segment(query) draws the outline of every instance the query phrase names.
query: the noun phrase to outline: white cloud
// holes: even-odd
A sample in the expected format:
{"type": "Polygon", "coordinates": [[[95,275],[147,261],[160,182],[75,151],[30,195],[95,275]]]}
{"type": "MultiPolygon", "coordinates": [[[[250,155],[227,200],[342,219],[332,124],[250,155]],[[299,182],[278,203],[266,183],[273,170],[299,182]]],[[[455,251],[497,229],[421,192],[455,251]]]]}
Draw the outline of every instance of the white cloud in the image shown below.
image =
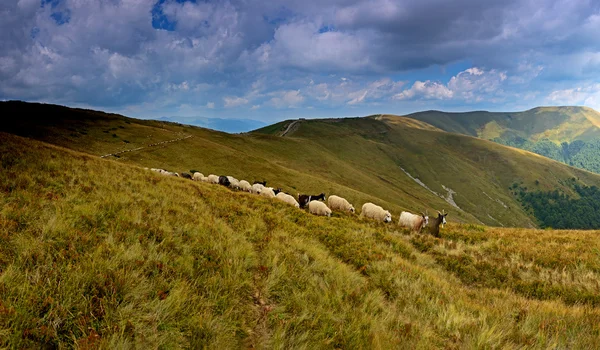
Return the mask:
{"type": "Polygon", "coordinates": [[[254,110],[256,110],[260,108],[262,106],[258,105],[254,105],[249,109],[254,110]]]}
{"type": "Polygon", "coordinates": [[[553,91],[547,96],[546,101],[553,105],[584,105],[596,109],[600,109],[600,83],[587,84],[589,85],[569,89],[557,90],[553,91]]]}
{"type": "Polygon", "coordinates": [[[419,99],[428,100],[441,100],[458,99],[470,102],[480,102],[486,99],[492,99],[501,94],[502,94],[502,85],[507,79],[507,73],[494,70],[486,71],[477,67],[473,67],[460,72],[451,78],[447,84],[430,80],[424,81],[417,81],[409,88],[395,95],[393,98],[397,100],[415,100],[419,99]]]}
{"type": "Polygon", "coordinates": [[[229,108],[236,107],[247,104],[249,102],[248,99],[240,97],[234,96],[227,96],[223,98],[224,103],[224,107],[229,108]]]}
{"type": "Polygon", "coordinates": [[[288,91],[283,91],[272,93],[277,96],[270,99],[270,104],[277,108],[293,108],[297,106],[304,101],[304,97],[301,95],[299,90],[290,90],[288,91]]]}
{"type": "Polygon", "coordinates": [[[228,108],[260,106],[268,115],[268,108],[285,108],[310,105],[316,109],[322,106],[343,108],[371,106],[391,99],[457,101],[466,104],[510,99],[523,101],[523,96],[547,96],[557,100],[593,103],[595,96],[586,80],[600,74],[600,15],[595,1],[498,1],[458,0],[447,2],[437,0],[409,1],[379,0],[324,1],[318,0],[276,0],[265,2],[230,1],[210,2],[139,0],[64,0],[41,3],[37,0],[0,0],[0,99],[25,99],[94,107],[148,112],[185,104],[200,107],[223,103],[228,108]],[[454,62],[477,62],[478,66],[466,70],[447,80],[441,76],[423,77],[405,87],[403,74],[409,70],[413,76],[425,67],[428,75],[439,67],[451,67],[454,62]],[[163,20],[172,22],[169,30],[154,28],[152,22],[160,16],[154,10],[159,9],[163,20]],[[54,20],[57,13],[63,13],[63,22],[54,20]]]}
{"type": "Polygon", "coordinates": [[[293,67],[314,71],[322,71],[326,70],[343,71],[373,70],[377,68],[377,64],[371,60],[368,52],[370,45],[368,37],[349,32],[328,31],[320,32],[318,23],[308,22],[292,22],[278,27],[275,32],[273,40],[260,46],[255,50],[246,52],[243,58],[249,66],[257,66],[266,69],[293,67]]]}
{"type": "Polygon", "coordinates": [[[341,81],[325,82],[316,84],[312,79],[306,89],[306,94],[321,102],[327,102],[331,104],[338,104],[357,105],[386,99],[398,92],[405,83],[401,81],[394,81],[389,78],[384,78],[376,80],[355,80],[348,78],[340,78],[341,81]]]}
{"type": "Polygon", "coordinates": [[[354,97],[349,101],[346,103],[349,105],[354,105],[360,103],[364,101],[366,96],[367,96],[368,92],[367,90],[364,90],[354,94],[352,94],[356,97],[354,97]]]}
{"type": "Polygon", "coordinates": [[[424,82],[420,81],[414,82],[411,88],[405,90],[393,96],[394,99],[401,100],[408,100],[417,98],[426,99],[449,99],[453,97],[453,92],[444,85],[438,82],[433,82],[428,80],[424,82]]]}
{"type": "Polygon", "coordinates": [[[214,109],[215,107],[215,103],[213,102],[207,102],[206,107],[209,109],[214,109]]]}

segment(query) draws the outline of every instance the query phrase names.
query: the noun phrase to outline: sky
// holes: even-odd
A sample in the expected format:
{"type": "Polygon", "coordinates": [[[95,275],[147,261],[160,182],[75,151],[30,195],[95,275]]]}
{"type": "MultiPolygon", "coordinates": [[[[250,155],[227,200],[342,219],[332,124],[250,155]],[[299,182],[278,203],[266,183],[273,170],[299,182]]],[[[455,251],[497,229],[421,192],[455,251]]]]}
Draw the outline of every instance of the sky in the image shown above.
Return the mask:
{"type": "Polygon", "coordinates": [[[171,0],[0,0],[0,100],[26,100],[97,109],[138,118],[195,118],[250,119],[267,123],[296,118],[352,117],[383,113],[402,114],[425,110],[466,111],[470,110],[517,111],[544,105],[583,105],[600,110],[600,1],[496,0],[267,0],[193,1],[171,0]]]}

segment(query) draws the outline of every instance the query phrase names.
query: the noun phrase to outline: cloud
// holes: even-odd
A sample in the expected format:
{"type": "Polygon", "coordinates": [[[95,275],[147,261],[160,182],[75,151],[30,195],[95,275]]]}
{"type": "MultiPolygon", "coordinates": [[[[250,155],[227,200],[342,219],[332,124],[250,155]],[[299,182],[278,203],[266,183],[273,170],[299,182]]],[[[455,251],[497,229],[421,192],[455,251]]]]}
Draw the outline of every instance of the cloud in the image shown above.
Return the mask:
{"type": "Polygon", "coordinates": [[[344,78],[334,79],[334,81],[316,83],[312,80],[306,88],[306,94],[319,101],[328,103],[334,105],[340,105],[344,104],[351,105],[355,105],[375,102],[388,99],[394,94],[400,91],[405,82],[401,81],[394,81],[389,78],[384,78],[375,80],[355,79],[344,78]]]}
{"type": "Polygon", "coordinates": [[[556,105],[583,105],[591,107],[591,108],[600,109],[600,83],[587,84],[589,85],[569,89],[557,90],[551,92],[546,99],[549,104],[556,105]]]}
{"type": "Polygon", "coordinates": [[[227,96],[223,98],[225,108],[231,108],[236,107],[247,104],[249,100],[245,98],[234,96],[227,96]]]}
{"type": "Polygon", "coordinates": [[[453,97],[453,92],[444,85],[438,82],[433,82],[428,80],[424,82],[420,81],[415,82],[410,89],[407,89],[395,95],[394,99],[400,100],[404,100],[417,98],[428,99],[449,99],[453,97]]]}
{"type": "Polygon", "coordinates": [[[506,73],[495,70],[485,71],[477,67],[473,67],[460,72],[451,78],[447,84],[430,80],[424,81],[415,81],[411,88],[405,90],[392,97],[397,100],[411,100],[415,99],[432,100],[440,100],[459,99],[465,101],[479,102],[487,98],[491,98],[502,94],[502,84],[507,78],[506,73]]]}
{"type": "Polygon", "coordinates": [[[304,97],[301,94],[299,90],[291,90],[287,91],[281,91],[273,93],[276,97],[271,98],[269,102],[273,106],[277,108],[292,108],[296,107],[304,101],[304,97]]]}
{"type": "MultiPolygon", "coordinates": [[[[176,111],[184,105],[227,113],[224,108],[243,108],[257,116],[280,115],[287,109],[311,108],[343,115],[364,108],[408,108],[419,101],[439,101],[441,106],[459,102],[464,106],[500,106],[518,103],[528,96],[528,103],[544,102],[544,96],[573,100],[586,92],[595,82],[588,79],[600,75],[600,2],[560,0],[457,0],[450,2],[443,0],[276,0],[265,2],[229,1],[127,0],[5,0],[0,2],[0,99],[20,99],[86,106],[107,110],[134,111],[139,115],[176,111]]],[[[594,100],[589,97],[577,101],[591,104],[594,100]]]]}

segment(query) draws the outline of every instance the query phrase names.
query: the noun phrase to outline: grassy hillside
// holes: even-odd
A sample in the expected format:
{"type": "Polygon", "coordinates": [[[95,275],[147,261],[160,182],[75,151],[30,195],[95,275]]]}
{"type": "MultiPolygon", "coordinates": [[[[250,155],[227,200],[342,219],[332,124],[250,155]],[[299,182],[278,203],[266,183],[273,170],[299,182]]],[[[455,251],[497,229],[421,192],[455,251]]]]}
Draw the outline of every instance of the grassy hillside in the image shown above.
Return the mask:
{"type": "Polygon", "coordinates": [[[534,227],[537,223],[521,206],[509,189],[514,183],[542,190],[561,189],[567,194],[577,195],[574,190],[562,182],[575,177],[581,185],[600,185],[600,177],[562,165],[530,153],[504,147],[488,141],[442,132],[427,124],[404,119],[392,123],[382,117],[314,120],[302,120],[287,128],[293,121],[283,122],[257,132],[241,135],[233,135],[185,125],[138,120],[120,116],[104,115],[108,119],[94,118],[102,113],[55,107],[55,112],[44,112],[45,105],[15,104],[11,113],[22,116],[24,108],[37,108],[40,114],[52,120],[52,127],[34,123],[37,119],[15,122],[20,134],[32,136],[56,144],[97,155],[104,155],[119,149],[138,149],[109,158],[125,163],[178,171],[200,170],[206,175],[210,173],[231,175],[240,179],[263,180],[290,193],[317,193],[338,194],[348,199],[359,209],[367,200],[389,208],[395,221],[402,210],[435,212],[443,209],[449,212],[450,221],[498,226],[534,227]],[[130,144],[116,146],[113,135],[103,132],[108,128],[117,128],[120,133],[134,135],[130,144]],[[181,138],[188,137],[171,143],[159,143],[168,138],[181,138]],[[79,134],[75,143],[71,137],[71,128],[79,134]],[[30,127],[41,132],[32,135],[30,127]],[[274,136],[279,134],[287,130],[285,137],[274,136]],[[72,120],[77,120],[76,128],[72,120]]]}
{"type": "Polygon", "coordinates": [[[597,231],[548,231],[489,228],[468,224],[451,224],[441,230],[441,239],[426,235],[411,235],[392,224],[387,225],[339,213],[330,218],[316,217],[285,204],[217,186],[161,175],[136,167],[0,132],[0,315],[0,346],[10,348],[255,348],[599,348],[600,344],[600,297],[597,231]]]}
{"type": "Polygon", "coordinates": [[[411,114],[404,117],[394,116],[387,116],[387,120],[392,121],[400,119],[410,118],[430,124],[442,130],[468,135],[531,151],[549,158],[574,166],[594,172],[600,173],[600,113],[590,108],[584,107],[541,107],[521,112],[491,112],[481,111],[461,113],[452,113],[436,111],[428,111],[411,114]]]}

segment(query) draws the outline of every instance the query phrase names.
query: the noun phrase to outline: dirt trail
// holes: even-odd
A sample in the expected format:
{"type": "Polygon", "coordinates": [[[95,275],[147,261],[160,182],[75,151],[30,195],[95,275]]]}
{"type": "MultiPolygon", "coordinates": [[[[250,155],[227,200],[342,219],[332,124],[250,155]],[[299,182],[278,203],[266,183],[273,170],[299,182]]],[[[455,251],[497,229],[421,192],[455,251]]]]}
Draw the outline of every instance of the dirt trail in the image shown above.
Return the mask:
{"type": "Polygon", "coordinates": [[[293,126],[297,124],[301,120],[297,120],[295,121],[294,121],[289,124],[288,125],[286,129],[282,132],[280,136],[283,137],[288,133],[290,132],[293,126]]]}
{"type": "Polygon", "coordinates": [[[149,145],[136,148],[117,152],[100,156],[100,158],[105,158],[110,156],[114,156],[125,153],[130,152],[136,151],[150,147],[156,146],[160,145],[174,142],[186,139],[192,137],[192,135],[187,135],[189,136],[181,137],[176,139],[168,140],[156,143],[150,144],[149,145]]]}

